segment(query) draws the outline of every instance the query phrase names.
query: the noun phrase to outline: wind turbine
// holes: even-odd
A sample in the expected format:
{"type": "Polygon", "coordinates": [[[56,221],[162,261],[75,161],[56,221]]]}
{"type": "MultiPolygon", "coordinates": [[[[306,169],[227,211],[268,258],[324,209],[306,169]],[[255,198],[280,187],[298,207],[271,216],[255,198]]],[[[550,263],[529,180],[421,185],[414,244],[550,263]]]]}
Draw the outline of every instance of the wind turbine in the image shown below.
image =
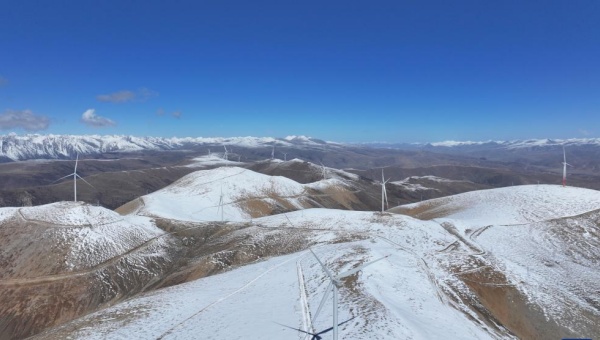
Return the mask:
{"type": "Polygon", "coordinates": [[[283,153],[284,155],[284,161],[287,161],[287,153],[283,153]]]}
{"type": "MultiPolygon", "coordinates": [[[[275,322],[277,324],[284,327],[298,331],[306,334],[305,339],[308,335],[312,335],[311,340],[322,340],[322,339],[321,335],[329,332],[332,331],[333,327],[330,327],[321,331],[317,333],[308,332],[304,330],[298,328],[292,327],[279,323],[275,322]]],[[[338,326],[342,325],[351,321],[357,317],[353,317],[339,324],[338,326]]]]}
{"type": "Polygon", "coordinates": [[[385,184],[390,180],[385,180],[384,175],[384,171],[382,168],[382,200],[381,198],[382,204],[382,214],[384,211],[384,204],[389,207],[386,189],[385,186],[385,184]]]}
{"type": "Polygon", "coordinates": [[[82,180],[87,184],[94,188],[92,185],[83,178],[77,174],[78,157],[77,153],[76,161],[73,173],[60,178],[53,182],[54,183],[68,177],[73,176],[74,192],[74,202],[77,202],[77,187],[76,182],[77,184],[77,178],[81,179],[82,180]]]}
{"type": "Polygon", "coordinates": [[[275,155],[275,148],[273,144],[272,148],[271,159],[274,159],[275,155]]]}
{"type": "Polygon", "coordinates": [[[227,160],[228,160],[228,151],[225,145],[223,145],[223,146],[225,150],[224,155],[224,159],[227,160]]]}
{"type": "Polygon", "coordinates": [[[330,291],[333,291],[333,340],[338,340],[338,289],[341,285],[340,279],[351,275],[355,273],[376,262],[388,257],[388,255],[367,263],[345,272],[334,276],[330,271],[321,261],[313,251],[313,250],[309,248],[311,252],[317,260],[329,278],[330,282],[328,286],[317,310],[312,321],[314,322],[319,314],[324,304],[325,300],[327,300],[330,291]]]}
{"type": "Polygon", "coordinates": [[[221,215],[221,221],[223,221],[223,216],[224,212],[223,205],[223,191],[221,186],[221,191],[219,203],[218,208],[217,214],[218,213],[220,209],[221,215]]]}
{"type": "Polygon", "coordinates": [[[322,162],[320,162],[322,171],[323,180],[327,179],[327,171],[325,167],[322,162]]]}
{"type": "Polygon", "coordinates": [[[566,154],[564,146],[563,147],[563,163],[562,161],[563,167],[563,173],[562,184],[564,188],[566,185],[567,167],[567,165],[572,167],[572,165],[567,163],[566,160],[566,154]]]}

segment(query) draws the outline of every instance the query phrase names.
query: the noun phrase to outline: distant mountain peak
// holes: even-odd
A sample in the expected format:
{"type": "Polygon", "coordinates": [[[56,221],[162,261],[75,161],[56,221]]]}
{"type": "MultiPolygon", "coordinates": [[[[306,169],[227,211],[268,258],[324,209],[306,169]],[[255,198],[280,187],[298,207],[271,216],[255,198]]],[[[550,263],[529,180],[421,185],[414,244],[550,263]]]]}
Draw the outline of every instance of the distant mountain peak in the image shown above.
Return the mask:
{"type": "Polygon", "coordinates": [[[156,137],[142,137],[130,135],[58,135],[50,134],[46,135],[34,134],[19,135],[11,133],[6,135],[0,135],[0,159],[15,161],[34,159],[57,159],[74,158],[76,154],[100,154],[108,152],[129,152],[153,150],[174,150],[202,146],[218,145],[235,146],[251,148],[270,147],[274,145],[281,147],[317,147],[323,145],[338,145],[335,143],[331,143],[305,136],[289,136],[285,138],[261,137],[174,137],[170,138],[156,137]]]}

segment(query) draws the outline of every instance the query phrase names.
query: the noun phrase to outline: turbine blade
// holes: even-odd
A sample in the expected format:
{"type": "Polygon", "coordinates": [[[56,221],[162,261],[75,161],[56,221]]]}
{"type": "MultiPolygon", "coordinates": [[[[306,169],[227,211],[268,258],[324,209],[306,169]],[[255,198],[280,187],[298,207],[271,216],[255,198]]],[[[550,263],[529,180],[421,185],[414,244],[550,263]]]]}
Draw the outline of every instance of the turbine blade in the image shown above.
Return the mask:
{"type": "Polygon", "coordinates": [[[312,322],[314,326],[314,324],[324,305],[324,304],[333,288],[332,285],[334,284],[330,281],[329,285],[328,285],[324,295],[319,305],[319,306],[312,319],[312,322]]]}
{"type": "Polygon", "coordinates": [[[88,182],[83,178],[77,174],[75,174],[77,177],[86,183],[93,188],[96,189],[95,187],[88,182]]]}
{"type": "Polygon", "coordinates": [[[297,328],[292,327],[276,322],[275,323],[281,326],[289,328],[306,334],[315,336],[316,335],[318,334],[311,333],[297,328]]]}
{"type": "Polygon", "coordinates": [[[359,266],[355,268],[343,273],[338,275],[335,279],[339,279],[353,274],[365,268],[366,267],[390,256],[391,255],[386,255],[388,256],[385,256],[375,260],[359,266]]]}
{"type": "MultiPolygon", "coordinates": [[[[334,327],[330,327],[316,334],[317,336],[328,332],[332,330],[333,328],[334,327]]],[[[340,326],[351,321],[357,317],[355,316],[347,320],[337,324],[340,326]]]]}
{"type": "Polygon", "coordinates": [[[336,279],[334,277],[324,264],[321,261],[313,251],[310,247],[309,249],[314,256],[317,260],[321,266],[332,282],[333,283],[335,283],[336,279]]]}
{"type": "Polygon", "coordinates": [[[74,175],[76,173],[72,173],[68,175],[67,175],[56,180],[50,183],[51,184],[55,183],[63,179],[74,175]]]}
{"type": "Polygon", "coordinates": [[[75,166],[74,171],[74,173],[76,173],[78,162],[78,153],[77,153],[75,166]]]}

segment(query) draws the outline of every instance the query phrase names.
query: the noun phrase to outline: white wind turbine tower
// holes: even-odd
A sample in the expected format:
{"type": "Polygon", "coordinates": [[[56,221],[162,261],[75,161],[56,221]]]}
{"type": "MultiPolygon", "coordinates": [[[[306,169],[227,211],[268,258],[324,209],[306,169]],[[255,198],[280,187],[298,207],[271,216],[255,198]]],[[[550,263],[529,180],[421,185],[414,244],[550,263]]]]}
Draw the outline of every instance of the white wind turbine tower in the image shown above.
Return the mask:
{"type": "Polygon", "coordinates": [[[77,178],[81,179],[82,180],[87,184],[94,188],[92,185],[83,178],[77,174],[78,157],[77,153],[76,161],[74,169],[74,172],[70,174],[60,178],[53,182],[54,183],[68,177],[73,176],[74,190],[74,202],[77,202],[77,187],[76,182],[77,184],[77,178]]]}
{"type": "Polygon", "coordinates": [[[564,188],[566,185],[567,167],[567,165],[572,167],[572,165],[567,163],[566,160],[566,154],[564,146],[563,147],[563,173],[562,184],[564,188]]]}
{"type": "Polygon", "coordinates": [[[223,146],[225,150],[224,155],[224,159],[227,160],[228,160],[228,151],[225,145],[223,145],[223,146]]]}
{"type": "Polygon", "coordinates": [[[326,167],[322,164],[324,163],[320,162],[321,166],[322,173],[323,179],[323,180],[327,179],[327,172],[326,167]]]}
{"type": "Polygon", "coordinates": [[[283,153],[284,155],[284,161],[287,161],[287,153],[283,153]]]}
{"type": "Polygon", "coordinates": [[[223,216],[224,212],[223,201],[223,191],[221,186],[221,191],[219,203],[218,208],[217,214],[220,210],[221,214],[221,220],[222,222],[224,218],[223,216]]]}
{"type": "Polygon", "coordinates": [[[329,285],[326,289],[325,294],[313,318],[312,322],[314,323],[322,308],[329,295],[330,291],[333,291],[333,339],[336,340],[338,339],[338,289],[341,285],[340,279],[351,275],[376,262],[388,257],[388,255],[367,263],[345,272],[334,276],[324,264],[320,260],[314,252],[309,248],[311,252],[317,260],[327,275],[330,281],[329,285]]]}
{"type": "Polygon", "coordinates": [[[389,180],[385,180],[384,175],[384,170],[382,169],[382,192],[382,200],[381,198],[382,204],[382,214],[384,211],[384,204],[389,208],[388,200],[385,185],[389,180]]]}
{"type": "Polygon", "coordinates": [[[272,159],[276,158],[275,157],[275,146],[272,146],[271,160],[272,159]]]}

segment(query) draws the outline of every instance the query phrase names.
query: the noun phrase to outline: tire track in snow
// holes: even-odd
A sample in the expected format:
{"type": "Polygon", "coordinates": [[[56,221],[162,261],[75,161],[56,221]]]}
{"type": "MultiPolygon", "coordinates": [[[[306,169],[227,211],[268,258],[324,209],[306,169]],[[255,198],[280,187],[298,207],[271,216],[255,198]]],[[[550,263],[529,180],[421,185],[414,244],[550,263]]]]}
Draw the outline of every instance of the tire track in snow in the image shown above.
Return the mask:
{"type": "Polygon", "coordinates": [[[216,300],[204,307],[197,312],[177,324],[158,337],[157,340],[163,339],[170,334],[177,328],[209,308],[218,304],[241,292],[267,274],[276,269],[294,260],[296,260],[306,255],[306,250],[299,255],[292,258],[284,261],[268,269],[236,290],[232,292],[227,295],[216,300]]]}
{"type": "Polygon", "coordinates": [[[424,271],[428,278],[433,288],[436,293],[438,300],[442,303],[446,305],[445,294],[439,286],[435,277],[428,265],[426,261],[415,252],[409,249],[404,247],[397,243],[386,238],[382,236],[376,235],[372,235],[390,244],[398,247],[402,250],[407,252],[414,256],[418,261],[419,267],[424,271]]]}
{"type": "MultiPolygon", "coordinates": [[[[298,278],[300,293],[300,297],[301,307],[303,319],[303,324],[305,332],[310,333],[315,333],[312,325],[310,312],[307,300],[306,290],[304,277],[302,267],[299,259],[297,262],[297,270],[298,278]]],[[[309,334],[306,334],[303,339],[307,338],[309,334]]]]}
{"type": "MultiPolygon", "coordinates": [[[[435,277],[424,258],[420,256],[415,252],[389,239],[379,235],[374,234],[370,232],[366,232],[356,231],[356,234],[360,234],[365,235],[369,237],[373,237],[378,238],[414,256],[418,260],[417,263],[420,268],[424,271],[433,287],[440,302],[446,304],[445,294],[439,286],[435,277]]],[[[296,230],[319,231],[340,231],[345,232],[349,231],[344,229],[326,228],[315,228],[297,227],[288,219],[288,220],[292,226],[291,228],[281,227],[266,227],[258,225],[256,226],[260,228],[273,229],[292,229],[296,230]]]]}

